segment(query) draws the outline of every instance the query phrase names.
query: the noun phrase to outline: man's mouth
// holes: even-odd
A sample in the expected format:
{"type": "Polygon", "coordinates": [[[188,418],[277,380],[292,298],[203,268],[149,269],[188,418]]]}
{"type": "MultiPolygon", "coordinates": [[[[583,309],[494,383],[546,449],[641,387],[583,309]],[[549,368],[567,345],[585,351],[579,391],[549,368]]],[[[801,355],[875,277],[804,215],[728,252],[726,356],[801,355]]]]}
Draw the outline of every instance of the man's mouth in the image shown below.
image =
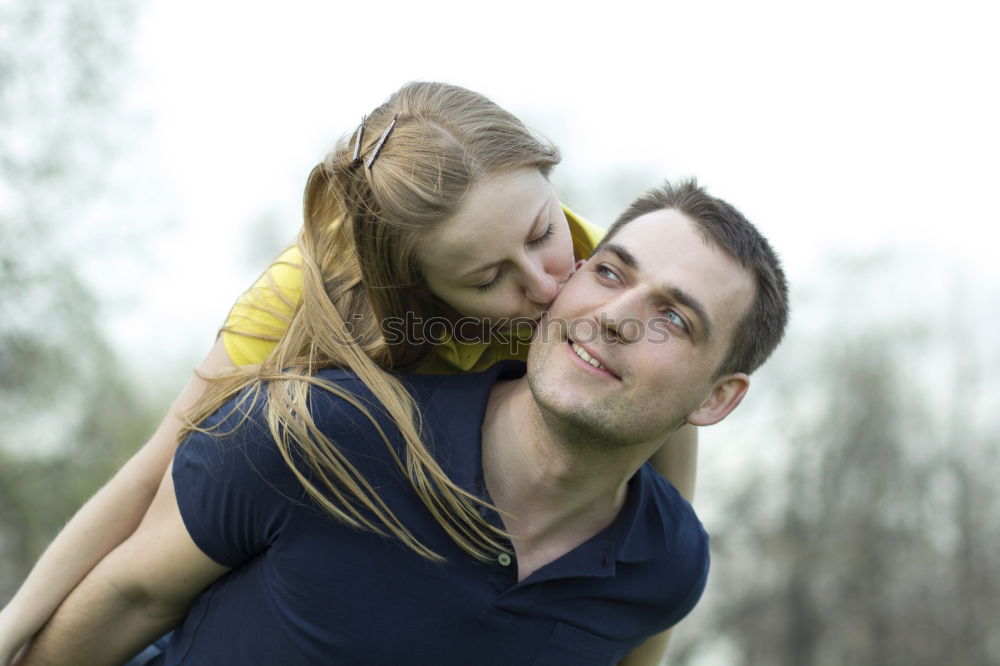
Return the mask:
{"type": "Polygon", "coordinates": [[[622,381],[618,374],[605,365],[603,361],[592,353],[587,350],[583,345],[569,339],[568,341],[574,354],[601,374],[608,376],[616,380],[622,381]]]}
{"type": "Polygon", "coordinates": [[[571,342],[571,346],[575,353],[583,360],[594,367],[600,369],[605,369],[603,365],[595,358],[588,353],[586,351],[582,346],[575,342],[571,342]]]}

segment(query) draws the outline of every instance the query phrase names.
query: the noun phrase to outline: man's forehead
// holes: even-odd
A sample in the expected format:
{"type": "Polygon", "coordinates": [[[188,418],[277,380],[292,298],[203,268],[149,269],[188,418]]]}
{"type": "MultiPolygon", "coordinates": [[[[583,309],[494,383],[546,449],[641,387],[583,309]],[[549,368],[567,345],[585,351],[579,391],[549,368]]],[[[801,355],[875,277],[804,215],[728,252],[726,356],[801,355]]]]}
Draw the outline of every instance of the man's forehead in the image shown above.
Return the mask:
{"type": "Polygon", "coordinates": [[[687,214],[675,209],[661,209],[641,215],[623,226],[614,237],[614,242],[627,247],[649,247],[650,243],[654,245],[662,245],[670,243],[671,239],[677,236],[700,235],[693,220],[687,214]]]}
{"type": "Polygon", "coordinates": [[[683,212],[673,209],[661,209],[638,217],[621,228],[610,242],[626,249],[638,259],[644,270],[651,272],[669,271],[696,260],[720,271],[741,272],[744,268],[722,248],[705,234],[694,220],[683,212]]]}

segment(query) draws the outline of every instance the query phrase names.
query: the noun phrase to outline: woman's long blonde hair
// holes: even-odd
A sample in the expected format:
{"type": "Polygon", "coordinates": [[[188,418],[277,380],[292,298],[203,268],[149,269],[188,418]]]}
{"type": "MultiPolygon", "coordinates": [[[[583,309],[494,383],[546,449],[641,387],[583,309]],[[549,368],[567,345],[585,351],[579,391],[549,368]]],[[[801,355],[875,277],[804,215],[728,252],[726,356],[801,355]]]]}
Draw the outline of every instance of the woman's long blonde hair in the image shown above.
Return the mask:
{"type": "Polygon", "coordinates": [[[518,119],[483,96],[450,84],[410,82],[365,118],[360,163],[354,160],[353,132],[311,172],[304,195],[304,224],[297,241],[302,257],[302,297],[271,355],[260,365],[243,366],[212,380],[208,392],[189,414],[188,430],[202,430],[198,425],[238,393],[242,410],[266,392],[266,420],[283,458],[310,496],[324,509],[344,524],[396,537],[424,557],[441,561],[441,556],[420,542],[379,497],[378,493],[330,439],[316,425],[309,410],[309,391],[319,387],[349,402],[367,416],[427,508],[455,542],[471,556],[485,561],[501,550],[504,533],[487,522],[477,510],[483,501],[453,483],[422,444],[419,409],[400,381],[387,371],[412,369],[431,349],[424,337],[388,345],[381,323],[389,317],[431,317],[441,308],[427,289],[415,253],[424,234],[453,215],[472,185],[482,178],[521,168],[538,168],[545,176],[560,159],[556,148],[527,129],[518,119]],[[401,459],[369,406],[346,390],[314,376],[319,369],[338,367],[353,371],[381,403],[374,409],[383,411],[399,429],[406,447],[401,459]],[[365,165],[380,137],[395,118],[395,125],[370,168],[365,165]]]}

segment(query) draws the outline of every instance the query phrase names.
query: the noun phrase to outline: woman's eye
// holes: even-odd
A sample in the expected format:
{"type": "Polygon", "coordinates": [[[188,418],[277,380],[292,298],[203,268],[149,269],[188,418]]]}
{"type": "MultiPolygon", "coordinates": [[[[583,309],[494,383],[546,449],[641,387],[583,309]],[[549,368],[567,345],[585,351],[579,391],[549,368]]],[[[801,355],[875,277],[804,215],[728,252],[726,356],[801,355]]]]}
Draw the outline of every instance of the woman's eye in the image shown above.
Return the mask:
{"type": "Polygon", "coordinates": [[[493,288],[500,282],[503,272],[502,270],[499,270],[489,282],[480,285],[476,285],[476,289],[481,292],[485,292],[490,290],[493,288]]]}
{"type": "Polygon", "coordinates": [[[528,241],[528,245],[532,246],[539,245],[543,243],[553,234],[554,228],[553,224],[549,224],[542,235],[532,240],[528,241]]]}

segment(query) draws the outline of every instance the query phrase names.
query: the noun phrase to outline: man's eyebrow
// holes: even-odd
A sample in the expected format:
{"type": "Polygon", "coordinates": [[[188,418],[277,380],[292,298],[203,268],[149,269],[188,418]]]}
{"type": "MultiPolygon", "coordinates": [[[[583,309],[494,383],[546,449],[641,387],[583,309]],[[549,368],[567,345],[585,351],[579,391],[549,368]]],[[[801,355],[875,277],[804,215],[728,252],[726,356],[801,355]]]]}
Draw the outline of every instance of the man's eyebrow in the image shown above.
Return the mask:
{"type": "MultiPolygon", "coordinates": [[[[461,279],[467,278],[495,267],[505,262],[501,260],[487,263],[464,273],[461,277],[461,279]]],[[[539,208],[533,220],[529,233],[534,232],[537,227],[540,220],[545,209],[550,202],[547,199],[539,208]]]]}
{"type": "Polygon", "coordinates": [[[624,247],[616,243],[607,243],[600,248],[601,251],[607,251],[615,254],[620,261],[632,270],[639,270],[639,263],[633,254],[624,247]]]}
{"type": "Polygon", "coordinates": [[[712,338],[712,322],[706,310],[697,299],[684,290],[678,287],[669,285],[662,288],[675,301],[693,311],[703,331],[703,340],[706,342],[712,338]]]}
{"type": "MultiPolygon", "coordinates": [[[[694,313],[703,332],[703,338],[706,342],[711,339],[713,330],[711,319],[707,311],[700,301],[688,292],[681,288],[673,285],[663,285],[659,289],[679,304],[689,309],[694,313]]],[[[638,260],[628,249],[616,243],[608,243],[599,249],[612,253],[626,266],[633,271],[637,272],[641,270],[638,260]]]]}

